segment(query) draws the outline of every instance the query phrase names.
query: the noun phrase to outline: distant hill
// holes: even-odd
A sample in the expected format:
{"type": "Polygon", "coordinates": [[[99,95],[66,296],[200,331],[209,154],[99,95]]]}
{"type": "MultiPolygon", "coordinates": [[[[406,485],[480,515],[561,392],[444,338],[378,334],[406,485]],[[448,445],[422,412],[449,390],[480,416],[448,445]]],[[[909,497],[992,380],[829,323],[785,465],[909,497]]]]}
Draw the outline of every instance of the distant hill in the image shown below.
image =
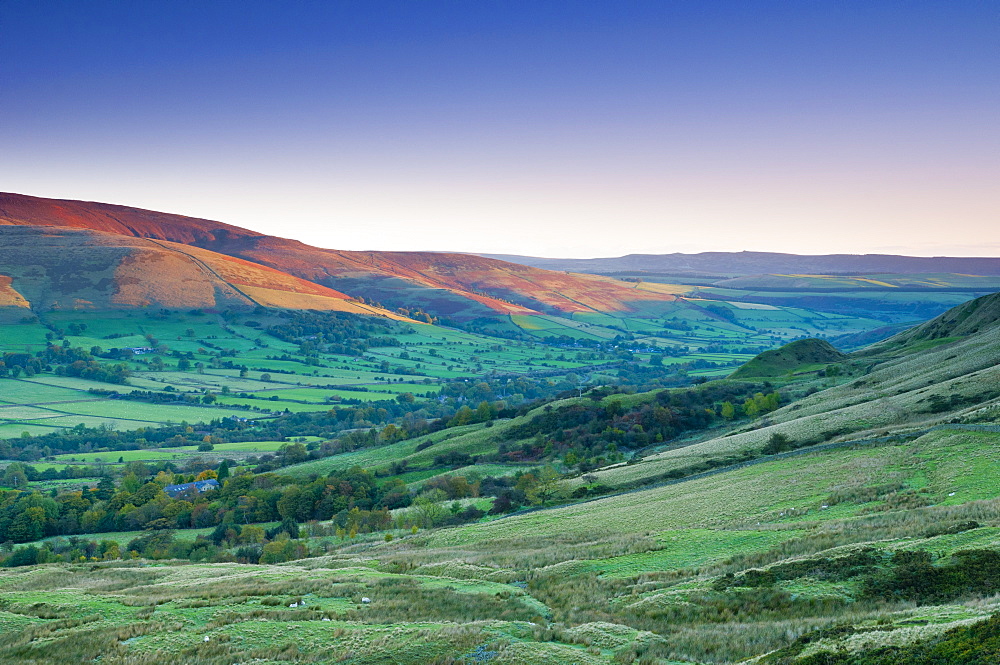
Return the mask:
{"type": "Polygon", "coordinates": [[[730,378],[739,379],[779,377],[806,366],[843,361],[847,356],[835,348],[827,341],[816,339],[804,339],[787,344],[777,349],[763,352],[742,366],[732,374],[730,378]]]}
{"type": "Polygon", "coordinates": [[[41,198],[0,192],[0,226],[49,226],[96,231],[122,236],[170,242],[205,249],[250,261],[355,297],[395,307],[417,309],[458,320],[489,316],[516,314],[595,312],[631,312],[653,303],[670,303],[678,300],[674,295],[640,290],[616,280],[588,275],[569,275],[474,255],[424,252],[364,252],[321,249],[293,240],[270,236],[220,222],[110,204],[41,198]]]}
{"type": "Polygon", "coordinates": [[[917,257],[877,254],[854,255],[850,254],[808,255],[745,251],[741,252],[721,252],[654,254],[631,254],[619,257],[584,259],[560,259],[514,255],[487,254],[483,256],[550,270],[602,273],[639,271],[733,277],[774,273],[833,274],[900,273],[965,273],[977,275],[1000,275],[1000,258],[986,257],[917,257]]]}
{"type": "Polygon", "coordinates": [[[894,336],[870,349],[874,351],[901,346],[907,346],[926,341],[968,337],[975,334],[1000,328],[1000,293],[995,293],[962,304],[951,309],[929,321],[894,336]]]}

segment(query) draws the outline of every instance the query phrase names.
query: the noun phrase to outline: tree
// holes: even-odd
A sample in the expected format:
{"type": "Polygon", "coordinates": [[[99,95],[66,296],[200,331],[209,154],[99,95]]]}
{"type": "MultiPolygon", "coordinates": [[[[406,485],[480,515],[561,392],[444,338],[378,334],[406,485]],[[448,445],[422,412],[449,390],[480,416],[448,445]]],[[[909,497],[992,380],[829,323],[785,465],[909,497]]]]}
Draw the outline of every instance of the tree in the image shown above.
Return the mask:
{"type": "Polygon", "coordinates": [[[141,485],[138,475],[133,471],[129,471],[123,478],[120,487],[121,491],[131,494],[136,492],[141,485]]]}
{"type": "Polygon", "coordinates": [[[98,483],[96,490],[96,498],[103,500],[108,500],[113,496],[115,489],[114,480],[109,476],[102,476],[98,483]]]}
{"type": "Polygon", "coordinates": [[[28,481],[23,464],[15,462],[7,466],[0,481],[3,485],[17,489],[22,489],[27,487],[28,481]]]}
{"type": "Polygon", "coordinates": [[[465,425],[473,422],[474,416],[473,410],[467,405],[461,406],[451,420],[449,420],[448,425],[450,427],[465,425]]]}
{"type": "Polygon", "coordinates": [[[134,505],[139,506],[143,505],[161,496],[162,496],[162,489],[160,485],[154,482],[150,482],[141,486],[133,495],[131,500],[134,505]]]}
{"type": "Polygon", "coordinates": [[[264,542],[265,538],[265,533],[263,527],[252,525],[247,525],[242,528],[237,541],[242,544],[260,544],[264,542]]]}
{"type": "Polygon", "coordinates": [[[221,481],[227,478],[229,478],[230,474],[229,465],[229,461],[225,459],[219,465],[217,478],[221,481]]]}
{"type": "Polygon", "coordinates": [[[26,510],[14,518],[8,530],[8,538],[15,542],[28,542],[37,540],[43,537],[45,528],[46,520],[45,510],[41,507],[28,507],[26,510]]]}
{"type": "Polygon", "coordinates": [[[495,414],[493,407],[486,401],[482,401],[478,405],[474,415],[474,422],[485,422],[491,420],[495,414]]]}
{"type": "Polygon", "coordinates": [[[155,482],[163,487],[173,484],[174,477],[173,479],[174,474],[168,471],[163,470],[159,471],[154,479],[154,483],[155,482]]]}
{"type": "Polygon", "coordinates": [[[543,505],[549,501],[555,499],[563,493],[563,489],[560,474],[550,465],[543,468],[538,475],[535,483],[524,491],[526,496],[534,505],[543,505]]]}
{"type": "Polygon", "coordinates": [[[293,443],[282,445],[279,451],[286,464],[294,464],[308,460],[308,452],[305,446],[301,443],[293,443]]]}
{"type": "Polygon", "coordinates": [[[794,442],[787,436],[781,433],[775,432],[770,437],[768,442],[762,450],[763,453],[768,455],[790,450],[795,448],[794,442]]]}
{"type": "Polygon", "coordinates": [[[436,488],[417,497],[414,502],[412,510],[420,525],[426,528],[432,527],[442,519],[447,511],[441,503],[448,497],[443,490],[436,488]]]}
{"type": "Polygon", "coordinates": [[[733,404],[728,401],[722,402],[720,413],[721,417],[727,420],[732,420],[735,416],[735,408],[733,404]]]}

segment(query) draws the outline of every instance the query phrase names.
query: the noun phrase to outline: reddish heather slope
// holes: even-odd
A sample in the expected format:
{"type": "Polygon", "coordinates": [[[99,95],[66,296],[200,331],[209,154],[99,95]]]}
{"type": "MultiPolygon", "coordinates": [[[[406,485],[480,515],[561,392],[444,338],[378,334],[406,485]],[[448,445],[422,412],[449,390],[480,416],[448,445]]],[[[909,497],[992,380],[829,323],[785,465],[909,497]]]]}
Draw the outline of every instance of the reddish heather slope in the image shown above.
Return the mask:
{"type": "Polygon", "coordinates": [[[133,237],[81,228],[58,228],[50,226],[11,226],[0,227],[0,308],[32,309],[36,311],[138,308],[151,306],[174,309],[265,306],[278,308],[330,310],[402,318],[395,314],[352,300],[340,292],[249,261],[174,242],[133,237]]]}
{"type": "Polygon", "coordinates": [[[109,204],[59,200],[0,193],[0,225],[58,226],[92,230],[190,245],[241,258],[345,293],[397,307],[419,308],[432,313],[462,319],[508,314],[596,312],[627,312],[675,300],[675,296],[635,289],[627,283],[596,276],[555,272],[473,255],[449,253],[336,251],[313,247],[297,241],[269,236],[223,223],[109,204]]]}

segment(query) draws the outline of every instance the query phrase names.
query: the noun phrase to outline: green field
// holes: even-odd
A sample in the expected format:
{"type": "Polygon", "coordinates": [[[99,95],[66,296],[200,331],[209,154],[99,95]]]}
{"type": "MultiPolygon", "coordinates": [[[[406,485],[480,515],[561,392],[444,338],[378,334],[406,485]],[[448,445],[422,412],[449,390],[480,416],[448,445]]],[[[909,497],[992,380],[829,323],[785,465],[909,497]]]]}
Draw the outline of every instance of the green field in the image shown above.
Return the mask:
{"type": "Polygon", "coordinates": [[[57,455],[52,459],[57,463],[71,463],[82,464],[105,463],[116,463],[119,458],[125,462],[142,461],[186,459],[194,455],[209,456],[216,456],[225,452],[258,453],[274,452],[287,443],[279,441],[262,441],[258,442],[223,443],[215,445],[213,451],[200,454],[194,446],[185,447],[135,450],[57,455]]]}
{"type": "MultiPolygon", "coordinates": [[[[400,393],[437,393],[442,381],[487,375],[492,372],[569,371],[608,361],[599,354],[588,359],[554,358],[564,352],[535,342],[505,340],[443,328],[402,324],[395,336],[401,346],[375,347],[360,357],[329,354],[308,362],[299,356],[299,347],[234,321],[221,326],[213,317],[179,313],[157,317],[125,312],[101,314],[55,312],[46,316],[50,325],[87,325],[86,335],[66,335],[65,344],[101,348],[149,345],[147,335],[159,341],[166,352],[142,354],[126,361],[133,373],[126,387],[47,372],[0,381],[0,434],[43,433],[48,428],[68,428],[80,423],[130,429],[156,424],[205,422],[226,416],[265,417],[273,411],[317,411],[347,399],[368,402],[394,399],[400,393]],[[217,395],[214,406],[200,406],[110,400],[87,392],[93,390],[128,392],[135,389],[172,392],[200,399],[206,393],[217,395]],[[221,366],[219,349],[249,368],[245,371],[221,366]],[[190,369],[178,372],[176,354],[188,354],[190,369]],[[151,359],[163,362],[161,370],[149,371],[151,359]],[[226,409],[233,406],[250,407],[250,411],[226,409]]],[[[43,348],[48,331],[39,325],[11,326],[12,333],[0,339],[0,351],[15,352],[43,348]]]]}
{"type": "MultiPolygon", "coordinates": [[[[586,344],[605,343],[628,336],[618,347],[632,350],[638,363],[649,363],[656,348],[669,352],[662,360],[666,367],[695,362],[703,364],[689,369],[692,376],[720,377],[758,352],[789,340],[810,335],[834,336],[873,330],[887,321],[869,316],[870,281],[811,278],[813,282],[832,283],[844,293],[818,292],[824,298],[855,298],[854,312],[829,309],[799,306],[818,294],[798,291],[757,291],[713,285],[687,288],[684,300],[638,302],[635,311],[626,313],[583,312],[565,316],[538,315],[510,317],[509,328],[527,333],[526,339],[510,340],[435,326],[400,324],[392,335],[400,345],[372,347],[358,357],[325,353],[307,359],[297,344],[268,335],[248,316],[223,318],[199,313],[50,312],[43,324],[6,325],[0,351],[15,352],[41,350],[56,326],[63,330],[65,344],[102,349],[147,346],[153,338],[160,351],[127,359],[132,374],[127,387],[47,373],[0,382],[0,435],[42,432],[83,423],[130,429],[166,422],[204,422],[229,415],[267,417],[272,411],[309,412],[346,400],[381,401],[408,391],[419,396],[439,390],[442,382],[489,376],[492,372],[555,375],[572,372],[592,383],[612,378],[587,368],[620,360],[613,352],[590,353],[586,344]],[[207,392],[219,396],[213,407],[109,401],[86,393],[90,389],[173,391],[199,399],[207,392]],[[180,355],[186,355],[190,369],[177,371],[180,355]],[[43,411],[20,411],[3,405],[34,406],[43,411]],[[70,325],[86,325],[79,334],[64,334],[70,325]],[[559,346],[545,345],[539,338],[560,338],[559,346]],[[249,413],[226,409],[234,406],[249,407],[249,413]],[[247,370],[223,366],[225,359],[247,370]],[[151,370],[154,359],[162,368],[151,370]]],[[[877,291],[881,303],[895,300],[900,312],[911,306],[938,308],[970,298],[972,293],[894,291],[877,291]]],[[[924,280],[939,287],[971,288],[981,283],[954,276],[933,275],[924,280]]],[[[660,286],[649,282],[636,287],[657,290],[660,286]]]]}

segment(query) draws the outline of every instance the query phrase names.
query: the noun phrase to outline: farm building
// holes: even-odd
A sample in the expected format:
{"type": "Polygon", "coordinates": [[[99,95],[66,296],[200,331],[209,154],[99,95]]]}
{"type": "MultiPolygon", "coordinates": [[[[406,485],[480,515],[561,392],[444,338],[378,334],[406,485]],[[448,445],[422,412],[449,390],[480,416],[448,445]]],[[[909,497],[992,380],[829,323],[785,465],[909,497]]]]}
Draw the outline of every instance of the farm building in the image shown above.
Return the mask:
{"type": "Polygon", "coordinates": [[[164,492],[172,498],[177,498],[187,492],[196,493],[201,493],[221,487],[220,483],[215,479],[209,479],[205,480],[188,483],[171,485],[164,488],[164,492]]]}

